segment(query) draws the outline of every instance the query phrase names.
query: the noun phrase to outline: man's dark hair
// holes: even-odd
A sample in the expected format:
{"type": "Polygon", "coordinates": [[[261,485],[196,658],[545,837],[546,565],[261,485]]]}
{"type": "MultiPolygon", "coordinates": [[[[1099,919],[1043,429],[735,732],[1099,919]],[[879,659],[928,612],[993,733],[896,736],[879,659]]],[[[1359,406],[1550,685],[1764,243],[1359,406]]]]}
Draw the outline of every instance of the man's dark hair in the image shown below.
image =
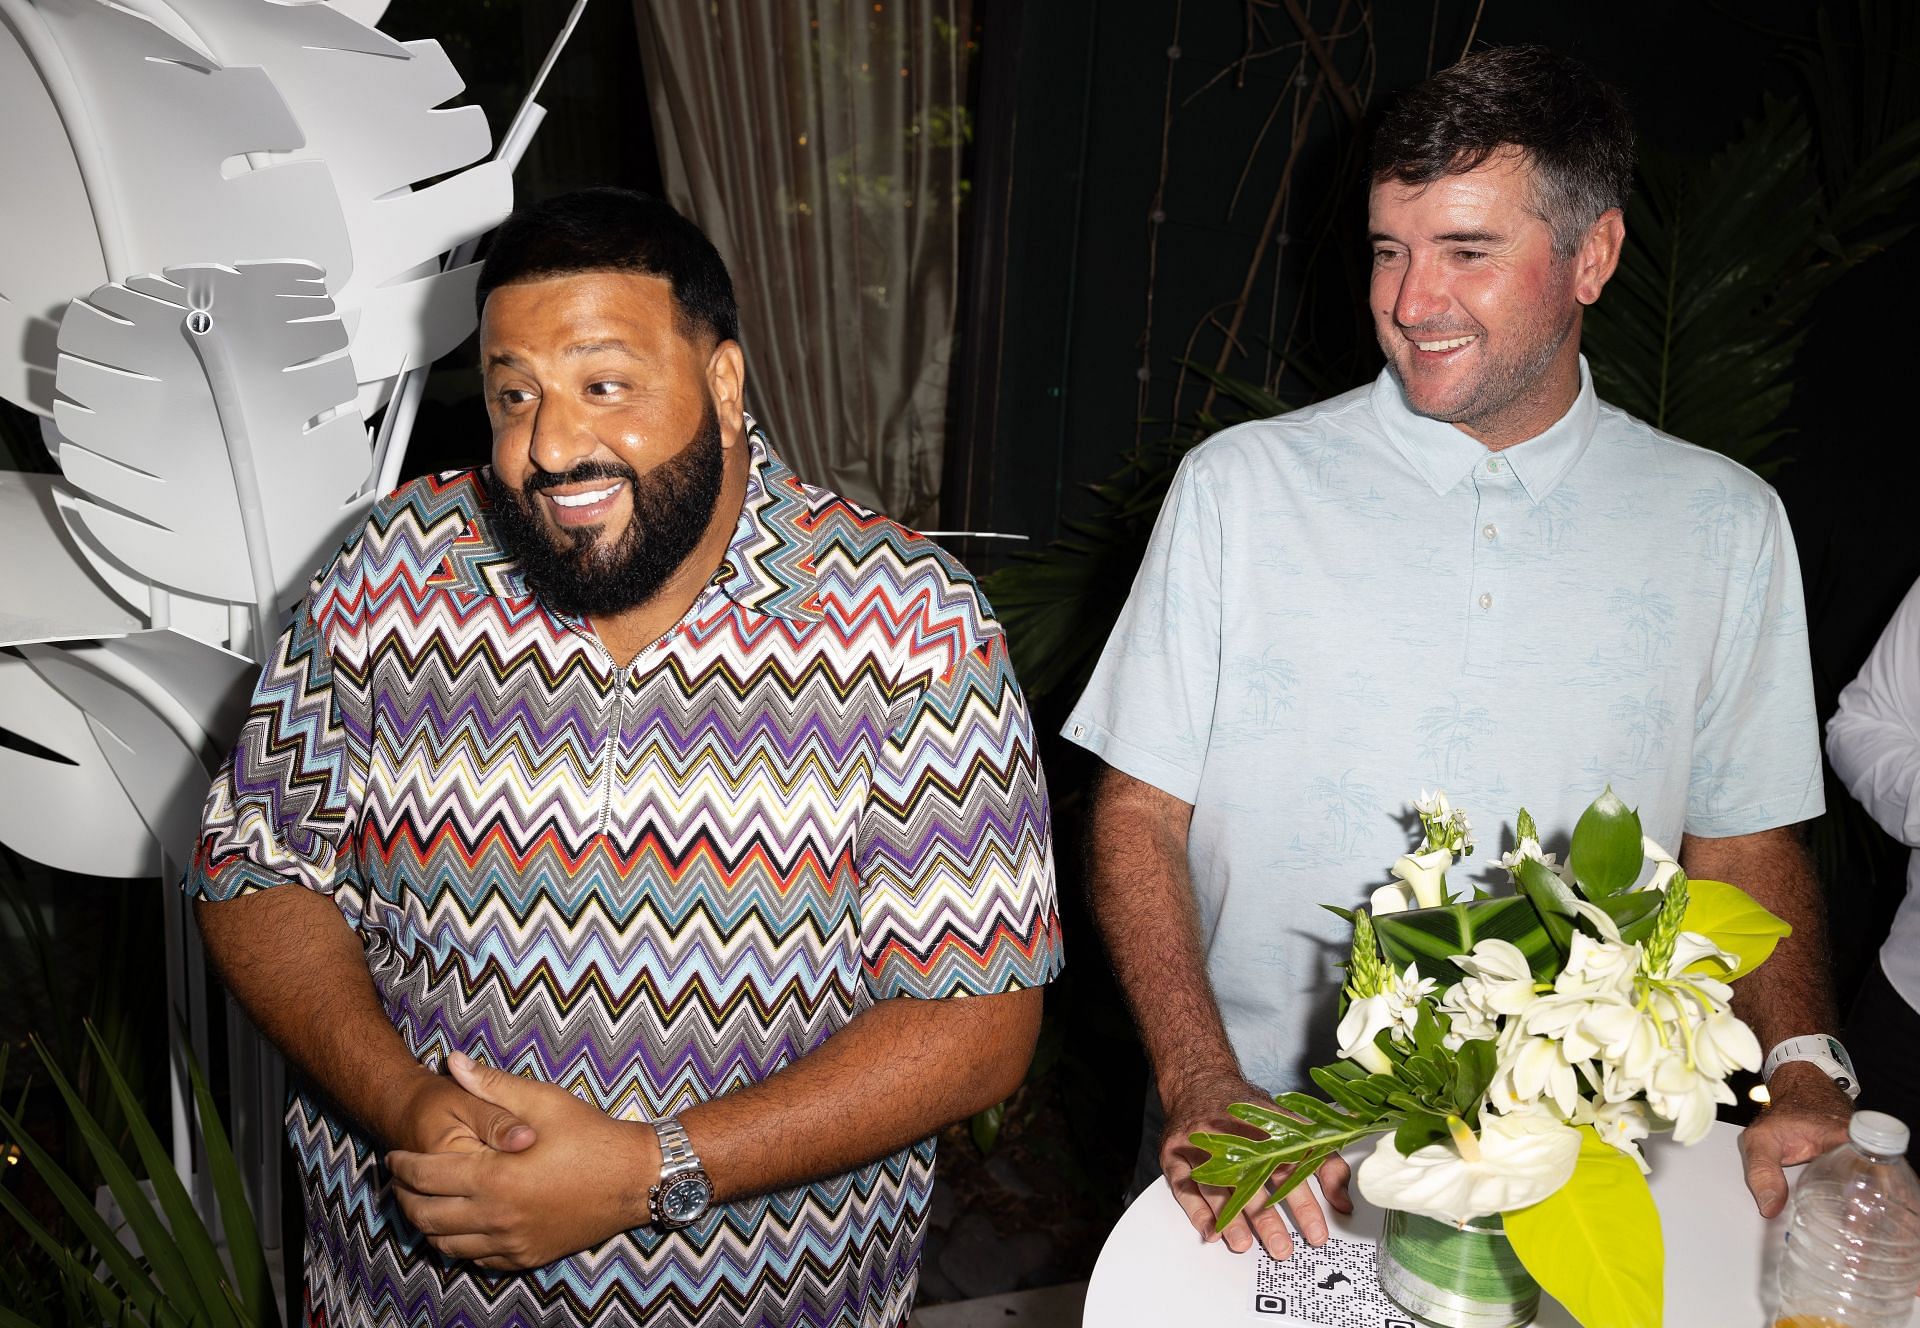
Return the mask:
{"type": "Polygon", "coordinates": [[[738,313],[730,277],[721,257],[703,232],[664,201],[637,191],[611,187],[597,187],[567,193],[515,210],[496,230],[476,288],[476,309],[483,310],[490,292],[512,282],[598,271],[636,272],[659,277],[669,281],[680,332],[695,341],[702,332],[718,340],[739,340],[738,313]]]}
{"type": "Polygon", "coordinates": [[[1372,181],[1420,185],[1477,168],[1504,151],[1519,150],[1534,170],[1536,211],[1549,226],[1557,255],[1571,257],[1588,228],[1609,208],[1625,208],[1634,162],[1634,130],[1622,95],[1573,60],[1535,44],[1483,49],[1399,96],[1383,116],[1374,138],[1371,163],[1372,181]]]}

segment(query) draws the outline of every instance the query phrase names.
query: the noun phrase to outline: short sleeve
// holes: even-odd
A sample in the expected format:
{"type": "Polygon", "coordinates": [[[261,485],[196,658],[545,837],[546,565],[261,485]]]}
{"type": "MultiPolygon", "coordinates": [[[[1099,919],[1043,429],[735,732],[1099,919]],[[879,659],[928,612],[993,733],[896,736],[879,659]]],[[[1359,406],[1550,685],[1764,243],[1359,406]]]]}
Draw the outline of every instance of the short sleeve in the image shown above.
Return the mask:
{"type": "Polygon", "coordinates": [[[1128,598],[1086,688],[1063,728],[1063,735],[1102,758],[1107,764],[1189,803],[1196,800],[1210,736],[1219,676],[1221,645],[1222,529],[1218,506],[1196,451],[1184,460],[1168,492],[1128,598]]]}
{"type": "Polygon", "coordinates": [[[364,784],[364,745],[355,740],[324,633],[314,616],[314,606],[325,598],[325,583],[317,583],[260,673],[238,740],[208,791],[198,843],[182,886],[192,897],[219,902],[291,882],[331,895],[350,871],[351,826],[364,784]]]}
{"type": "Polygon", "coordinates": [[[1794,824],[1820,815],[1824,809],[1823,781],[1803,594],[1797,555],[1787,518],[1777,496],[1769,490],[1766,521],[1750,563],[1730,569],[1724,618],[1717,636],[1708,695],[1698,711],[1686,830],[1706,837],[1729,837],[1794,824]]]}
{"type": "Polygon", "coordinates": [[[1837,710],[1827,726],[1827,750],[1836,774],[1882,829],[1909,848],[1920,849],[1920,582],[1914,583],[1880,637],[1857,677],[1839,693],[1837,710]]]}
{"type": "Polygon", "coordinates": [[[913,690],[881,748],[859,834],[862,957],[866,982],[875,999],[990,994],[1043,984],[1059,973],[1062,957],[1049,808],[1028,707],[1015,680],[1002,632],[995,628],[942,675],[913,690]]]}

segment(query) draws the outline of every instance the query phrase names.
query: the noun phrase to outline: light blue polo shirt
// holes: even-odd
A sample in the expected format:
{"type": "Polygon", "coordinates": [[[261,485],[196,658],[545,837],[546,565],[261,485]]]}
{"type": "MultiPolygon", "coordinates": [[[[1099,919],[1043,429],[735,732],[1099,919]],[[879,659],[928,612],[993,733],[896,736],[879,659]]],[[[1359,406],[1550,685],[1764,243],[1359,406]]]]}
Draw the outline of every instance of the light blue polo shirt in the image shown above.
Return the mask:
{"type": "Polygon", "coordinates": [[[1317,904],[1360,905],[1413,843],[1411,802],[1420,789],[1441,788],[1472,816],[1479,852],[1451,874],[1454,889],[1506,880],[1496,864],[1524,802],[1557,852],[1585,806],[1608,784],[1641,813],[1646,832],[1677,853],[1682,833],[1727,837],[1803,821],[1824,809],[1800,572],[1787,519],[1772,489],[1734,461],[1666,436],[1596,398],[1584,359],[1579,397],[1565,416],[1539,437],[1495,454],[1453,426],[1413,414],[1392,375],[1308,409],[1227,429],[1194,449],[1178,470],[1127,604],[1063,733],[1117,768],[1194,804],[1189,855],[1207,964],[1230,1036],[1249,1077],[1274,1091],[1305,1086],[1305,1067],[1333,1059],[1334,997],[1351,932],[1317,904]]]}

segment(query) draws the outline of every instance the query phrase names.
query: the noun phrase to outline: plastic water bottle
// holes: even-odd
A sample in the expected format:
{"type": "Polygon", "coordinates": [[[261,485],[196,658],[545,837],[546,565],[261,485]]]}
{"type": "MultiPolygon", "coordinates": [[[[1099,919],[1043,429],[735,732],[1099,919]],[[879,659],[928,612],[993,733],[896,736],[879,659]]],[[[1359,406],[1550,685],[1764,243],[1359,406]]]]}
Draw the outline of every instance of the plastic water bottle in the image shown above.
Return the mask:
{"type": "Polygon", "coordinates": [[[1780,1266],[1775,1328],[1905,1328],[1916,1309],[1915,1293],[1920,1287],[1920,1181],[1904,1158],[1910,1131],[1901,1121],[1883,1113],[1862,1110],[1851,1118],[1848,1141],[1810,1164],[1794,1185],[1786,1250],[1780,1266]]]}

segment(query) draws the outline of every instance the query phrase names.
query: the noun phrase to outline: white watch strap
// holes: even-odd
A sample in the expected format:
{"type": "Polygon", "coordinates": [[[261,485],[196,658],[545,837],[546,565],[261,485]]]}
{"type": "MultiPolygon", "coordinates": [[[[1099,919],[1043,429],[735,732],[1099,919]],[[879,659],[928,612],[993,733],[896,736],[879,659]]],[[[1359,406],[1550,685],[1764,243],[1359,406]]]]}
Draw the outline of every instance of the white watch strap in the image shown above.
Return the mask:
{"type": "Polygon", "coordinates": [[[1838,1087],[1856,1099],[1860,1090],[1859,1081],[1850,1057],[1841,1043],[1830,1035],[1816,1034],[1789,1038],[1776,1045],[1766,1058],[1762,1070],[1762,1080],[1769,1083],[1781,1065],[1796,1061],[1811,1062],[1832,1078],[1838,1087]]]}

